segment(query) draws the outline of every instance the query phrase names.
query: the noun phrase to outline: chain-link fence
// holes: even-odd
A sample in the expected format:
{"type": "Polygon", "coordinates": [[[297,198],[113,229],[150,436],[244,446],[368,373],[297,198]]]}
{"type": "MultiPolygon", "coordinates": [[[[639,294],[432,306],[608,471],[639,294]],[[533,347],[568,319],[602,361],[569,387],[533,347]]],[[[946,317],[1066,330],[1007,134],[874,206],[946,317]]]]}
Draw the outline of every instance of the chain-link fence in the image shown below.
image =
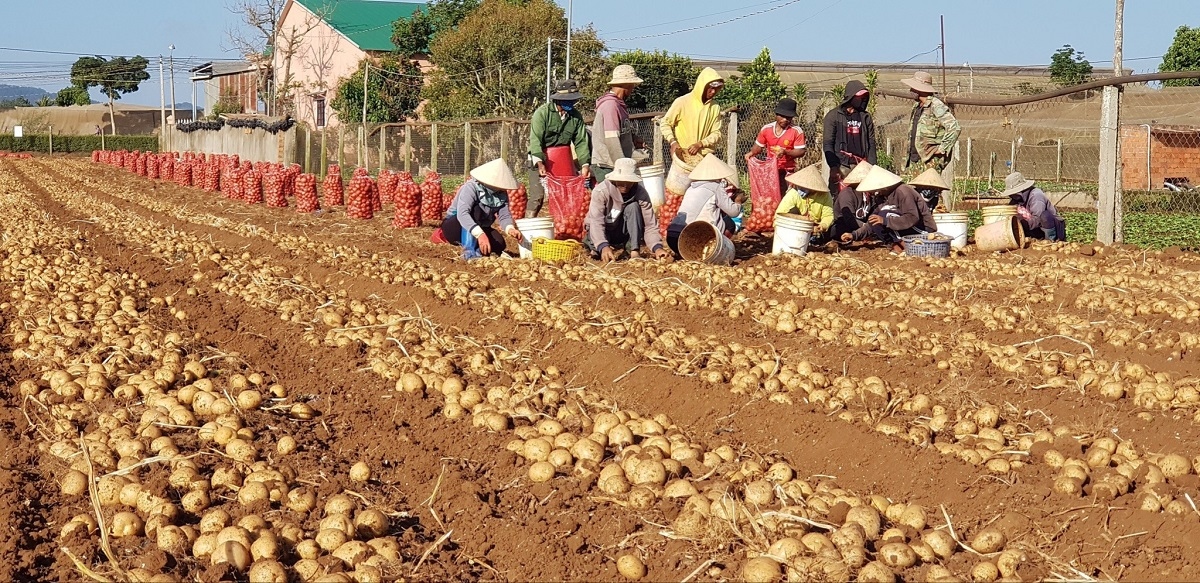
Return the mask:
{"type": "MultiPolygon", "coordinates": [[[[968,105],[952,106],[962,129],[951,163],[955,194],[964,210],[999,203],[1005,176],[1016,170],[1036,181],[1069,219],[1072,238],[1085,241],[1094,238],[1097,178],[1099,172],[1101,99],[1098,91],[1087,91],[1043,101],[1005,107],[968,105]]],[[[1122,98],[1120,135],[1126,241],[1138,244],[1200,246],[1200,88],[1158,88],[1126,86],[1122,98]]],[[[509,162],[520,179],[525,177],[530,122],[519,119],[489,119],[464,122],[412,122],[396,124],[353,125],[301,132],[296,141],[296,158],[308,171],[322,175],[330,164],[340,164],[347,177],[355,167],[420,173],[435,169],[452,185],[475,166],[498,157],[509,162]]],[[[880,95],[873,106],[880,163],[901,174],[908,156],[913,100],[880,95]]],[[[757,104],[726,111],[720,123],[724,139],[714,152],[746,173],[744,156],[753,146],[760,128],[774,120],[774,104],[757,104]]],[[[822,120],[828,108],[836,105],[828,95],[801,103],[795,125],[805,133],[807,151],[799,166],[822,162],[822,120]]],[[[630,112],[635,138],[651,151],[651,162],[670,167],[670,156],[657,128],[662,112],[630,112]]]]}

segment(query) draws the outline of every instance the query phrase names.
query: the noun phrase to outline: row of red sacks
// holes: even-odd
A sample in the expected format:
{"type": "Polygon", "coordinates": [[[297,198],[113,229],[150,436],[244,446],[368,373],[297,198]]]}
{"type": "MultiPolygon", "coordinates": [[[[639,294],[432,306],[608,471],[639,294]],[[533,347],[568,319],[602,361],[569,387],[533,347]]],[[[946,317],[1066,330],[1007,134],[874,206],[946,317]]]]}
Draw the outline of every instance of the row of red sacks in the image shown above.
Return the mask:
{"type": "Polygon", "coordinates": [[[410,173],[384,170],[376,181],[362,168],[356,169],[347,189],[339,165],[331,165],[322,184],[323,202],[317,198],[316,176],[302,173],[298,163],[287,166],[272,163],[243,161],[237,155],[181,153],[160,153],[116,151],[93,151],[92,161],[124,169],[143,177],[172,181],[182,186],[197,187],[209,192],[220,192],[228,198],[252,204],[265,203],[273,207],[287,207],[289,198],[295,198],[298,212],[309,213],[324,207],[346,206],[348,217],[369,220],[387,203],[394,204],[393,227],[410,228],[420,226],[423,221],[439,223],[453,198],[443,193],[440,174],[430,171],[419,186],[410,173]]]}

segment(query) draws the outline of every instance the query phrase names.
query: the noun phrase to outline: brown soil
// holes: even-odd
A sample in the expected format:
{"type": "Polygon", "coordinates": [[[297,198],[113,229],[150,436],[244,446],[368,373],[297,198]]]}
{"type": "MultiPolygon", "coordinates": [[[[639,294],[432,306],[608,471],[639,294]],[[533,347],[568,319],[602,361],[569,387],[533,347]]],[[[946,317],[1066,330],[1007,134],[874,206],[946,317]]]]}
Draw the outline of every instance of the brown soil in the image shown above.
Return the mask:
{"type": "MultiPolygon", "coordinates": [[[[238,202],[84,163],[72,166],[36,161],[0,163],[0,172],[16,176],[44,211],[81,233],[85,253],[103,258],[111,271],[135,274],[147,281],[146,298],[177,294],[189,328],[203,344],[240,362],[223,372],[257,372],[286,386],[321,413],[308,424],[261,412],[253,421],[296,437],[301,452],[289,461],[300,478],[316,484],[323,495],[350,487],[346,470],[360,459],[376,469],[371,483],[352,487],[374,504],[407,515],[393,524],[402,545],[406,579],[614,580],[616,556],[634,549],[644,556],[652,580],[680,580],[711,559],[717,568],[692,580],[732,577],[746,550],[738,544],[702,545],[665,539],[660,532],[679,510],[668,504],[641,512],[603,501],[588,479],[562,478],[540,485],[528,482],[525,462],[504,448],[508,438],[443,417],[439,400],[406,397],[373,373],[363,350],[312,346],[298,338],[304,329],[239,298],[200,285],[195,296],[182,295],[196,272],[171,265],[57,200],[38,181],[42,175],[73,185],[77,196],[108,202],[163,226],[211,240],[215,247],[270,260],[280,271],[344,290],[348,300],[375,301],[421,315],[444,331],[527,353],[541,368],[558,367],[567,387],[584,387],[620,405],[648,414],[665,413],[688,433],[709,444],[726,443],[789,462],[801,475],[833,477],[839,486],[862,494],[876,494],[932,508],[930,524],[943,524],[942,508],[960,533],[994,525],[1031,551],[1024,578],[1191,579],[1200,538],[1200,517],[1138,511],[1133,494],[1107,502],[1052,493],[1053,470],[1039,463],[1002,475],[838,418],[817,404],[786,405],[735,393],[657,365],[637,347],[624,348],[571,339],[555,328],[496,316],[485,306],[457,302],[423,287],[385,283],[309,252],[287,249],[269,239],[183,220],[121,198],[131,188],[149,198],[276,232],[342,245],[364,263],[373,257],[412,258],[442,274],[465,273],[494,287],[515,286],[562,304],[574,303],[627,316],[642,310],[661,326],[772,349],[787,363],[805,359],[832,376],[883,377],[896,389],[932,394],[953,409],[981,402],[1009,404],[1031,427],[1070,426],[1073,435],[1097,435],[1112,430],[1152,452],[1198,454],[1193,445],[1200,436],[1191,411],[1146,413],[1129,399],[1110,404],[1074,390],[1037,389],[1047,377],[1025,378],[996,369],[984,356],[976,366],[947,375],[928,354],[859,350],[797,334],[779,334],[745,315],[731,319],[723,309],[654,302],[636,305],[572,281],[537,278],[526,282],[502,263],[463,264],[449,249],[428,244],[428,229],[393,232],[389,216],[354,223],[337,209],[310,216],[238,202]],[[449,541],[432,551],[414,575],[407,570],[447,531],[449,541]]],[[[25,580],[78,580],[81,574],[57,549],[58,528],[87,507],[58,497],[54,477],[62,463],[38,451],[39,439],[24,417],[19,396],[7,390],[0,413],[0,500],[9,529],[0,538],[0,577],[25,580]]],[[[904,307],[857,306],[824,297],[803,302],[858,320],[892,318],[955,341],[968,332],[997,345],[1011,345],[1052,335],[1053,331],[992,330],[980,320],[916,316],[904,307]]],[[[1193,359],[1094,342],[1096,358],[1136,363],[1181,377],[1200,373],[1193,359]]],[[[182,578],[212,580],[222,573],[169,555],[117,545],[126,569],[144,565],[182,578]]],[[[842,253],[865,262],[868,272],[914,272],[925,281],[949,280],[957,269],[865,251],[842,253]]],[[[988,310],[1011,305],[1010,294],[1029,285],[1023,275],[977,270],[978,304],[988,310]]],[[[1069,301],[1087,287],[1064,284],[1054,291],[1055,302],[1032,308],[1030,323],[1052,312],[1093,317],[1069,301]]],[[[608,267],[607,275],[651,281],[672,275],[653,262],[608,267]]],[[[1140,314],[1127,320],[1163,333],[1195,330],[1193,323],[1140,314]]],[[[10,387],[40,373],[15,362],[0,364],[0,384],[10,387]]],[[[1185,278],[1196,266],[1193,256],[1158,257],[1167,273],[1185,278]]],[[[1003,265],[1060,259],[1060,252],[1033,250],[996,259],[1003,265]]],[[[1099,270],[1121,272],[1129,260],[1109,255],[1075,258],[1099,270]]],[[[782,264],[742,254],[734,270],[780,271],[782,264]]],[[[777,287],[744,292],[747,296],[785,302],[792,297],[777,287]]],[[[1070,341],[1047,339],[1041,348],[1075,354],[1082,349],[1070,341]]],[[[948,566],[961,575],[970,572],[972,556],[960,552],[948,566]]],[[[1174,487],[1200,498],[1200,481],[1180,480],[1174,487]]],[[[813,265],[836,266],[840,257],[812,254],[813,265]]],[[[956,304],[950,291],[932,291],[927,296],[956,304]]],[[[104,562],[94,546],[84,545],[96,566],[104,562]]],[[[699,287],[715,268],[687,282],[699,287]]],[[[916,568],[903,577],[918,581],[924,572],[916,568]]]]}

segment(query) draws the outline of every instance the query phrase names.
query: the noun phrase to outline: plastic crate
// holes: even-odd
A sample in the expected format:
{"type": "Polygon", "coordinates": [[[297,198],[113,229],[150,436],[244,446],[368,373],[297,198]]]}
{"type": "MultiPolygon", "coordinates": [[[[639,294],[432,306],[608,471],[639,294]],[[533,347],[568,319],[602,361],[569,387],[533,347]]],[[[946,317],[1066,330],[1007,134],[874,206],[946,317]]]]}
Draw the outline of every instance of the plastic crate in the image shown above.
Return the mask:
{"type": "Polygon", "coordinates": [[[531,252],[534,258],[543,261],[568,261],[574,259],[582,249],[582,244],[577,241],[571,240],[565,240],[561,241],[540,237],[533,240],[531,252]]]}
{"type": "Polygon", "coordinates": [[[949,257],[952,239],[928,239],[926,235],[909,235],[901,238],[904,242],[905,252],[906,256],[926,257],[945,258],[949,257]]]}

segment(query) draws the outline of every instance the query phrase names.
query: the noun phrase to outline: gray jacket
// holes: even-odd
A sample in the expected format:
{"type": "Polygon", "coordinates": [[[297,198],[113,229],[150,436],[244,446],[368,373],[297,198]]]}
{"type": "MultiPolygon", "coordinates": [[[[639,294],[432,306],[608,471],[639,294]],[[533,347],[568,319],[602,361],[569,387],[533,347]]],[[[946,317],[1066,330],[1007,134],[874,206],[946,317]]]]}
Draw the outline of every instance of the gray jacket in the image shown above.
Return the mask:
{"type": "Polygon", "coordinates": [[[672,235],[678,235],[687,225],[697,221],[707,222],[720,229],[722,228],[722,214],[736,218],[742,215],[742,207],[733,201],[721,182],[715,181],[698,181],[691,184],[686,192],[676,215],[669,226],[668,232],[672,235]]]}

